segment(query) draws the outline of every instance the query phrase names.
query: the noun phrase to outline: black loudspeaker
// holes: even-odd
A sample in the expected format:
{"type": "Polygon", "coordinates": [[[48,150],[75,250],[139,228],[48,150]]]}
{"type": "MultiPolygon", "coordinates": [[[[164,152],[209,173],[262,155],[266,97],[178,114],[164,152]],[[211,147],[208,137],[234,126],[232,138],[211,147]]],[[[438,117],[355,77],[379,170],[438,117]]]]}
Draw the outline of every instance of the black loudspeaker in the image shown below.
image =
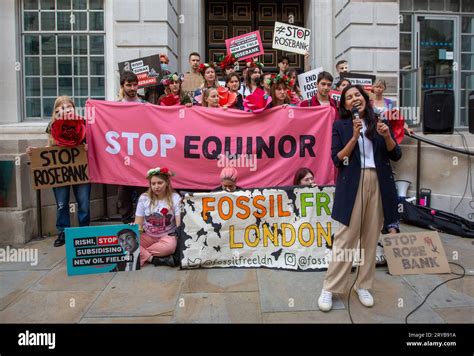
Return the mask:
{"type": "Polygon", "coordinates": [[[468,120],[469,132],[474,134],[474,91],[473,91],[469,93],[468,100],[468,120]]]}
{"type": "Polygon", "coordinates": [[[455,113],[454,108],[454,92],[451,90],[441,90],[436,89],[425,91],[424,97],[423,118],[423,133],[453,133],[454,125],[454,117],[455,113]]]}

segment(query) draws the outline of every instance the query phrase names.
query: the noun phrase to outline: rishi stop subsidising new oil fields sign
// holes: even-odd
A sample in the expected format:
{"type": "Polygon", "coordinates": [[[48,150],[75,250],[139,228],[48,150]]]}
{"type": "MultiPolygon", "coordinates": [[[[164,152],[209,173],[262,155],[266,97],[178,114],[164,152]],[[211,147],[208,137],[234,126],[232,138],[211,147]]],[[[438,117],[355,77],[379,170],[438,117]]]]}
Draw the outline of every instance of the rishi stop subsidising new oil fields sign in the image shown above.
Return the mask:
{"type": "Polygon", "coordinates": [[[182,227],[180,243],[182,268],[217,267],[264,267],[297,270],[319,270],[327,268],[332,245],[331,236],[337,229],[339,224],[330,218],[333,202],[334,187],[315,188],[305,187],[284,187],[241,190],[231,193],[227,192],[197,193],[186,195],[183,201],[182,227]]]}

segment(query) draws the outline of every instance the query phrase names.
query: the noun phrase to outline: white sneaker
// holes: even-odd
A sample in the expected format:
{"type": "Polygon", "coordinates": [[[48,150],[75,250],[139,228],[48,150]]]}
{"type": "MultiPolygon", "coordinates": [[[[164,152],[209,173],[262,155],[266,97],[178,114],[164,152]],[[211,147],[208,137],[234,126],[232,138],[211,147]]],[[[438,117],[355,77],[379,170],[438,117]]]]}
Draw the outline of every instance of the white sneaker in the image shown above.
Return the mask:
{"type": "Polygon", "coordinates": [[[372,307],[374,304],[374,300],[370,292],[366,289],[356,289],[359,299],[362,304],[367,307],[372,307]]]}
{"type": "Polygon", "coordinates": [[[318,305],[320,310],[323,311],[330,311],[332,308],[332,293],[322,289],[321,294],[318,300],[318,305]]]}

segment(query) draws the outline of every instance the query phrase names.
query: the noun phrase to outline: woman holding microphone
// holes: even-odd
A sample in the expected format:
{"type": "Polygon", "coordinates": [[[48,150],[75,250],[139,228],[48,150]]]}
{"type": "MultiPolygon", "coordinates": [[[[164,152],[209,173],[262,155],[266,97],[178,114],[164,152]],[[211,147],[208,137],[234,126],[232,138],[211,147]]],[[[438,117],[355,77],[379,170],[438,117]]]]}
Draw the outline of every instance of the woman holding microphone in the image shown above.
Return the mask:
{"type": "Polygon", "coordinates": [[[368,290],[372,288],[375,272],[376,247],[385,217],[395,222],[398,218],[397,193],[389,160],[398,161],[401,157],[401,151],[388,125],[378,119],[375,115],[368,96],[362,88],[356,85],[347,87],[342,91],[339,112],[341,120],[334,121],[332,139],[332,159],[338,170],[332,218],[341,223],[339,231],[335,234],[332,247],[333,259],[330,263],[326,274],[321,294],[318,300],[319,309],[326,312],[332,309],[332,293],[342,294],[346,292],[353,260],[343,261],[334,258],[336,254],[355,250],[360,240],[360,245],[362,257],[355,283],[355,289],[362,304],[370,308],[374,303],[372,295],[368,290]]]}

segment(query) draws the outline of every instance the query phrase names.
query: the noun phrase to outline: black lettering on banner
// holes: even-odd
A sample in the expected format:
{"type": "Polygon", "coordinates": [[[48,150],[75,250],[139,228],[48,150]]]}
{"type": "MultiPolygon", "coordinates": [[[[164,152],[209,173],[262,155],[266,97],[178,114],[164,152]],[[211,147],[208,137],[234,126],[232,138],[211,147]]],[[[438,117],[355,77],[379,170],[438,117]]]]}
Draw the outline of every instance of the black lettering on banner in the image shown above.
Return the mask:
{"type": "Polygon", "coordinates": [[[310,157],[315,157],[315,153],[313,149],[315,145],[315,137],[311,135],[301,135],[300,138],[300,157],[306,157],[305,154],[305,150],[307,150],[310,157]],[[305,142],[308,141],[310,142],[305,142]]]}
{"type": "Polygon", "coordinates": [[[232,152],[231,150],[232,138],[230,137],[225,137],[225,141],[224,148],[225,146],[224,153],[225,153],[236,156],[239,155],[239,157],[242,153],[242,137],[236,137],[236,152],[232,152]]]}
{"type": "Polygon", "coordinates": [[[296,152],[296,141],[294,137],[289,135],[284,135],[279,141],[278,148],[280,156],[284,158],[289,158],[294,156],[296,152]],[[285,152],[284,146],[286,141],[290,142],[290,148],[289,152],[285,152]]]}
{"type": "Polygon", "coordinates": [[[256,138],[256,155],[258,159],[262,159],[262,151],[265,151],[266,156],[269,158],[275,158],[275,136],[270,136],[268,140],[268,146],[265,140],[262,137],[258,136],[256,138]]]}
{"type": "Polygon", "coordinates": [[[190,143],[193,141],[200,141],[201,136],[185,136],[184,145],[184,157],[186,158],[199,159],[200,155],[195,153],[191,153],[191,149],[192,150],[198,149],[198,145],[192,144],[190,143]]]}
{"type": "Polygon", "coordinates": [[[221,142],[219,138],[215,136],[209,136],[204,140],[203,145],[203,155],[208,159],[214,160],[218,158],[222,151],[222,146],[221,142]],[[210,152],[209,151],[209,146],[211,142],[214,142],[215,146],[216,146],[214,151],[210,152]]]}

